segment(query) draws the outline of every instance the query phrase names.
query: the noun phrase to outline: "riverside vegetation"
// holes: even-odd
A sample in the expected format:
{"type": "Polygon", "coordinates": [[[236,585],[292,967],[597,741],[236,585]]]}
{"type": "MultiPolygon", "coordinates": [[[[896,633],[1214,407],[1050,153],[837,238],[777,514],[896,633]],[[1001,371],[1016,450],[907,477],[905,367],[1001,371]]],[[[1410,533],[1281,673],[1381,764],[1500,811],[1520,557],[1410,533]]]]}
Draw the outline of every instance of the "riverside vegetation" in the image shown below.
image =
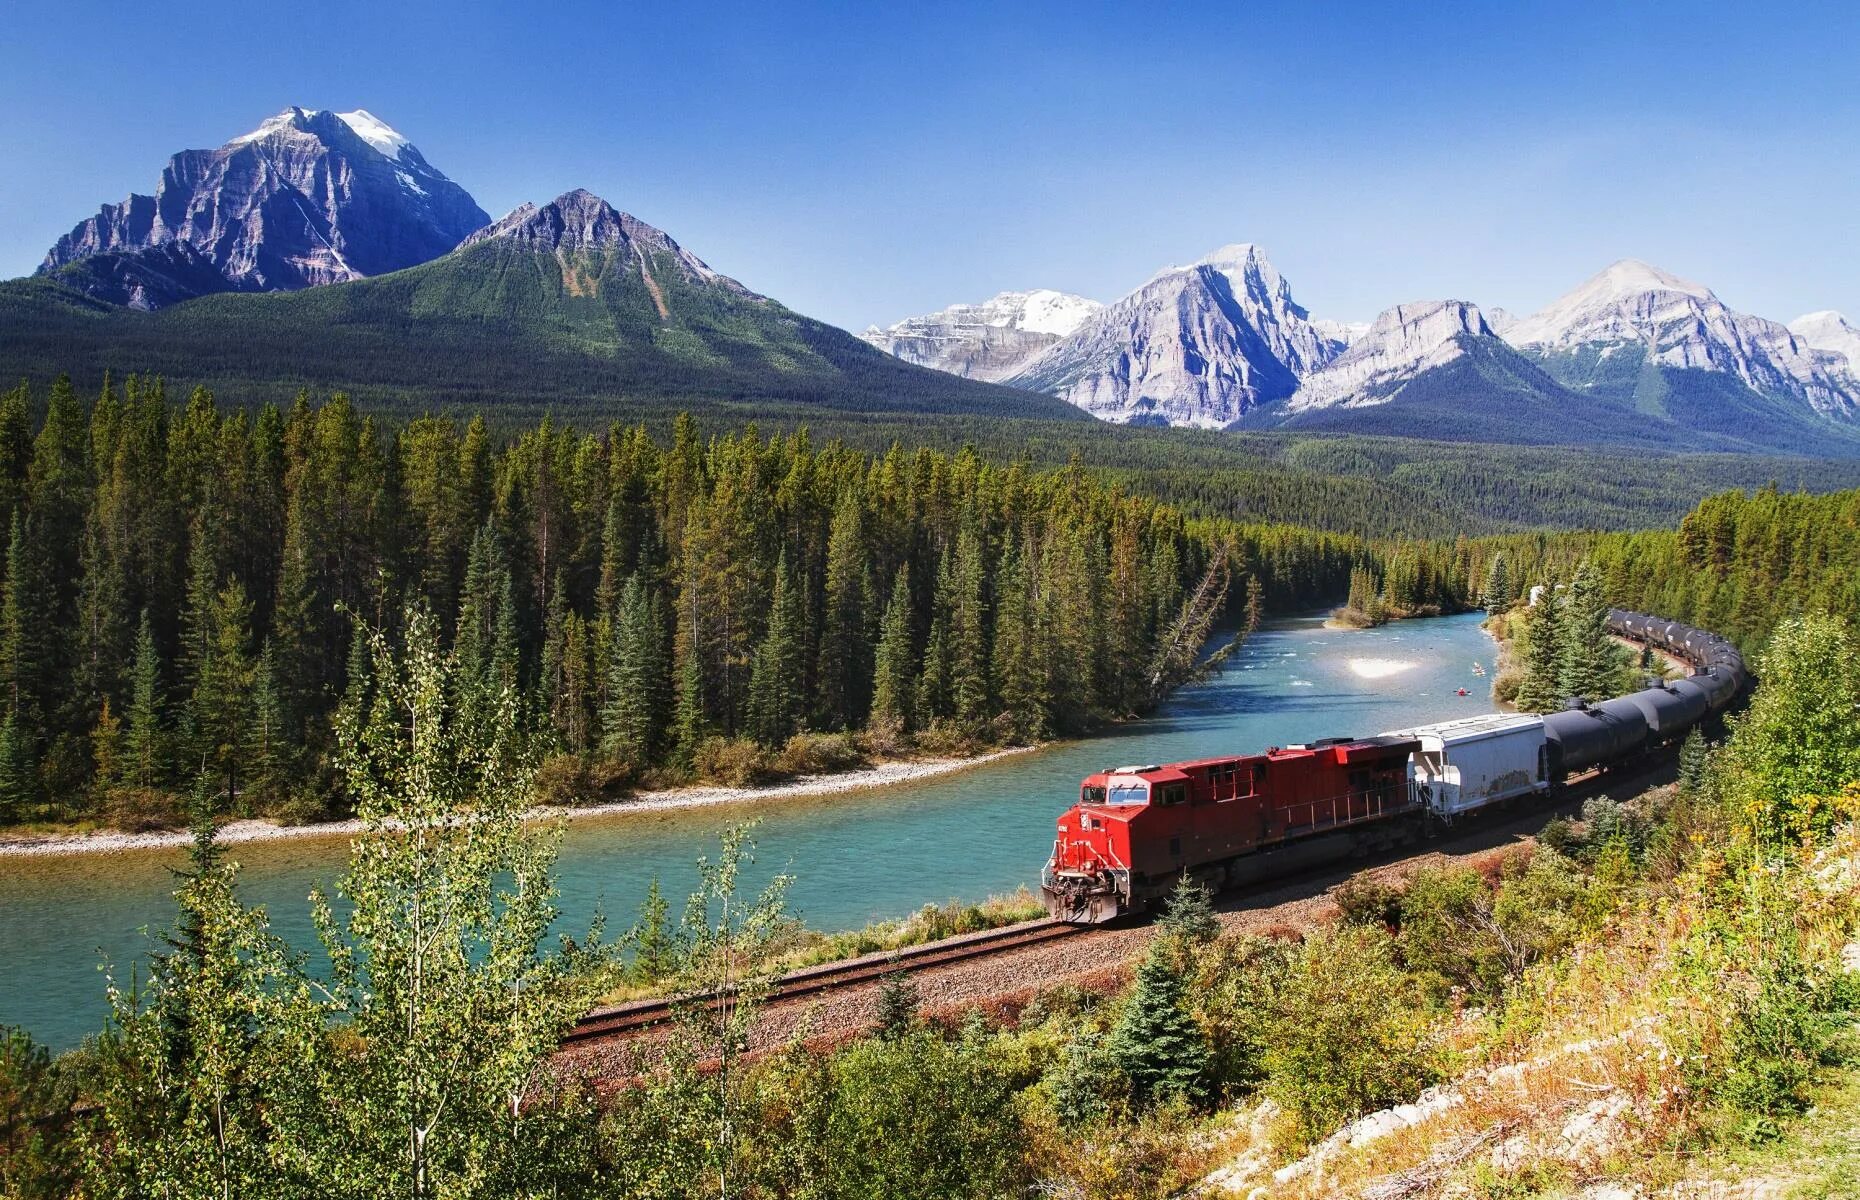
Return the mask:
{"type": "Polygon", "coordinates": [[[334,724],[359,704],[357,619],[390,625],[408,600],[424,605],[467,674],[500,681],[517,695],[516,719],[540,744],[539,797],[568,804],[646,785],[706,778],[736,784],[911,752],[953,753],[1077,732],[1145,709],[1194,669],[1203,638],[1217,623],[1320,604],[1362,563],[1425,556],[1448,605],[1478,569],[1467,543],[1405,543],[1197,517],[1104,483],[1078,466],[1045,470],[990,464],[973,450],[862,453],[799,433],[764,439],[754,427],[704,438],[682,417],[662,443],[638,426],[585,435],[547,421],[498,443],[483,422],[423,417],[386,430],[344,400],[222,412],[204,390],[173,408],[158,381],[129,379],[84,404],[62,379],[39,397],[24,387],[0,394],[0,530],[6,530],[0,609],[0,822],[95,822],[131,828],[181,824],[195,778],[207,773],[221,814],[307,820],[348,814],[355,800],[339,783],[334,724]]]}
{"type": "Polygon", "coordinates": [[[109,1026],[83,1049],[54,1062],[18,1034],[0,1040],[7,1195],[991,1197],[1025,1193],[1103,1198],[1170,1196],[1195,1183],[1305,1196],[1364,1194],[1397,1176],[1409,1194],[1551,1195],[1604,1176],[1656,1183],[1682,1175],[1695,1149],[1787,1139],[1818,1078],[1841,1062],[1860,1000],[1860,731],[1853,634],[1839,617],[1785,620],[1756,662],[1766,686],[1721,746],[1688,745],[1678,786],[1628,804],[1602,799],[1484,869],[1425,869],[1398,886],[1358,879],[1337,894],[1343,918],[1298,940],[1223,933],[1202,892],[1180,888],[1129,985],[1107,994],[1050,989],[1002,1021],[924,1018],[906,979],[883,988],[871,1035],[830,1047],[798,1043],[753,1061],[743,1051],[785,927],[780,878],[758,898],[737,893],[747,842],[731,833],[679,919],[650,915],[627,937],[548,941],[553,840],[521,822],[527,759],[512,689],[472,676],[420,610],[363,640],[366,703],[343,710],[341,771],[365,825],[336,898],[314,903],[329,963],[314,972],[282,951],[265,914],[238,902],[236,867],[215,847],[203,786],[193,864],[181,877],[170,947],[138,982],[115,981],[109,1026]],[[554,1040],[601,985],[648,973],[676,997],[728,991],[729,1006],[682,1002],[670,1052],[605,1096],[550,1065],[554,1040]],[[1432,1089],[1433,1098],[1339,1138],[1340,1124],[1432,1089]]]}

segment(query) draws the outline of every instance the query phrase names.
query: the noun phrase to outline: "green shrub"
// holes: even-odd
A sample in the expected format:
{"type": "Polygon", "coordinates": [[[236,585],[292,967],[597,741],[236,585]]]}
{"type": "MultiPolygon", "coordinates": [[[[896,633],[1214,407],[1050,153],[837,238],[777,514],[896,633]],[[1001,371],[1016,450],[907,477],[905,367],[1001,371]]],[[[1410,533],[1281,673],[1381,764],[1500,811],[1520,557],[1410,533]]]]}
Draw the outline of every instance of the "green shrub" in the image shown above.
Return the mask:
{"type": "Polygon", "coordinates": [[[693,769],[698,778],[732,787],[745,787],[768,781],[774,772],[765,750],[752,740],[744,738],[734,739],[711,737],[699,743],[693,753],[693,769]]]}
{"type": "Polygon", "coordinates": [[[572,807],[587,803],[592,797],[592,786],[586,764],[579,755],[559,754],[548,758],[538,765],[533,777],[533,802],[539,805],[558,807],[572,807]]]}
{"type": "Polygon", "coordinates": [[[105,796],[105,819],[110,826],[125,832],[144,832],[181,828],[185,823],[179,797],[154,788],[130,787],[116,787],[108,790],[105,796]]]}
{"type": "Polygon", "coordinates": [[[1016,1195],[1023,1191],[1023,1137],[1012,1086],[988,1059],[985,1038],[967,1035],[952,1040],[922,1027],[894,1040],[862,1039],[833,1054],[824,1069],[803,1074],[783,1099],[787,1111],[765,1158],[781,1165],[771,1182],[773,1194],[790,1194],[797,1179],[808,1180],[807,1195],[827,1200],[861,1200],[878,1197],[912,1200],[1016,1195]]]}
{"type": "Polygon", "coordinates": [[[1266,1074],[1265,1091],[1289,1113],[1301,1138],[1316,1140],[1358,1114],[1410,1099],[1440,1078],[1432,1026],[1415,983],[1396,963],[1392,939],[1380,929],[1352,926],[1315,933],[1293,954],[1269,1004],[1270,1012],[1262,1061],[1266,1074]]]}
{"type": "Polygon", "coordinates": [[[1339,907],[1345,924],[1369,924],[1392,927],[1399,922],[1401,910],[1401,891],[1364,873],[1358,873],[1334,890],[1333,898],[1339,907]]]}
{"type": "Polygon", "coordinates": [[[76,1095],[72,1073],[64,1069],[23,1030],[0,1025],[0,1194],[12,1200],[50,1200],[71,1194],[76,1178],[75,1148],[70,1136],[71,1110],[76,1095]]]}
{"type": "Polygon", "coordinates": [[[793,774],[818,774],[845,770],[865,762],[865,757],[854,735],[844,732],[827,734],[803,732],[789,738],[776,760],[776,767],[781,771],[793,774]]]}

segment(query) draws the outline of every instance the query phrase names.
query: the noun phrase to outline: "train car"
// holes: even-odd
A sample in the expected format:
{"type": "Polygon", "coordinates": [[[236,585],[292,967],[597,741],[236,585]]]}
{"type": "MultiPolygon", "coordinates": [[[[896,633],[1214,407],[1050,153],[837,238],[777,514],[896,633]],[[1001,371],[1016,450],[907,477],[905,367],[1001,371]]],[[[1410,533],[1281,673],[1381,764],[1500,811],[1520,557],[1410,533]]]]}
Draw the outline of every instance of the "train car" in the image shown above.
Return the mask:
{"type": "Polygon", "coordinates": [[[1447,821],[1489,806],[1547,790],[1549,783],[1549,762],[1542,719],[1528,714],[1487,714],[1395,732],[1420,743],[1409,759],[1408,774],[1416,805],[1435,818],[1447,821]]]}
{"type": "Polygon", "coordinates": [[[1220,888],[1347,853],[1351,843],[1304,850],[1321,835],[1384,821],[1414,808],[1406,767],[1418,741],[1398,735],[1363,739],[1331,739],[1309,745],[1274,748],[1262,754],[1161,765],[1116,767],[1084,779],[1077,805],[1062,816],[1042,884],[1049,909],[1059,918],[1092,924],[1144,909],[1162,897],[1184,873],[1220,888]],[[1272,857],[1271,870],[1261,866],[1259,856],[1272,857]]]}

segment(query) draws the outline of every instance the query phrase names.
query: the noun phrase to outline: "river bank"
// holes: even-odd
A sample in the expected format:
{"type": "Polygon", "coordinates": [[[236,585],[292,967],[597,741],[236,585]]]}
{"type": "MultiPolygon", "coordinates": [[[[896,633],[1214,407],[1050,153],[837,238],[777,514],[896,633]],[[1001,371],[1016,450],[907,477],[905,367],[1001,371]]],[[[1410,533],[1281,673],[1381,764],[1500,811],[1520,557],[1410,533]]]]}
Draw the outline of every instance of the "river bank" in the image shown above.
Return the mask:
{"type": "MultiPolygon", "coordinates": [[[[967,757],[887,761],[844,772],[800,776],[777,783],[742,787],[698,785],[644,792],[623,800],[584,806],[538,806],[529,811],[532,818],[574,820],[630,814],[656,813],[769,800],[827,796],[920,781],[961,771],[1039,748],[1033,746],[998,749],[967,757]]],[[[0,837],[0,858],[88,854],[114,854],[186,846],[193,836],[186,830],[135,832],[103,829],[71,833],[17,834],[0,837]]],[[[352,819],[286,826],[267,819],[236,820],[221,827],[218,840],[224,844],[351,836],[361,831],[362,822],[352,819]]]]}

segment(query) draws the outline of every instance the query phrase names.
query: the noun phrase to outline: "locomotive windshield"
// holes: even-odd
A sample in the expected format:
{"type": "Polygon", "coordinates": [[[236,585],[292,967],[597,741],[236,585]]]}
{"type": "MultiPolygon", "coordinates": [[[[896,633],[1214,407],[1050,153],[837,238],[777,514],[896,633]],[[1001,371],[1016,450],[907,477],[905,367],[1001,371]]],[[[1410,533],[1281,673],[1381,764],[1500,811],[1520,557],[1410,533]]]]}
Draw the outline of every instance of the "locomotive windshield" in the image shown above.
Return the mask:
{"type": "Polygon", "coordinates": [[[1111,805],[1140,805],[1147,804],[1149,799],[1149,787],[1146,781],[1135,779],[1111,780],[1107,789],[1107,803],[1111,805]]]}
{"type": "Polygon", "coordinates": [[[1083,785],[1081,792],[1080,803],[1086,805],[1103,805],[1106,801],[1106,790],[1103,786],[1083,785]]]}

